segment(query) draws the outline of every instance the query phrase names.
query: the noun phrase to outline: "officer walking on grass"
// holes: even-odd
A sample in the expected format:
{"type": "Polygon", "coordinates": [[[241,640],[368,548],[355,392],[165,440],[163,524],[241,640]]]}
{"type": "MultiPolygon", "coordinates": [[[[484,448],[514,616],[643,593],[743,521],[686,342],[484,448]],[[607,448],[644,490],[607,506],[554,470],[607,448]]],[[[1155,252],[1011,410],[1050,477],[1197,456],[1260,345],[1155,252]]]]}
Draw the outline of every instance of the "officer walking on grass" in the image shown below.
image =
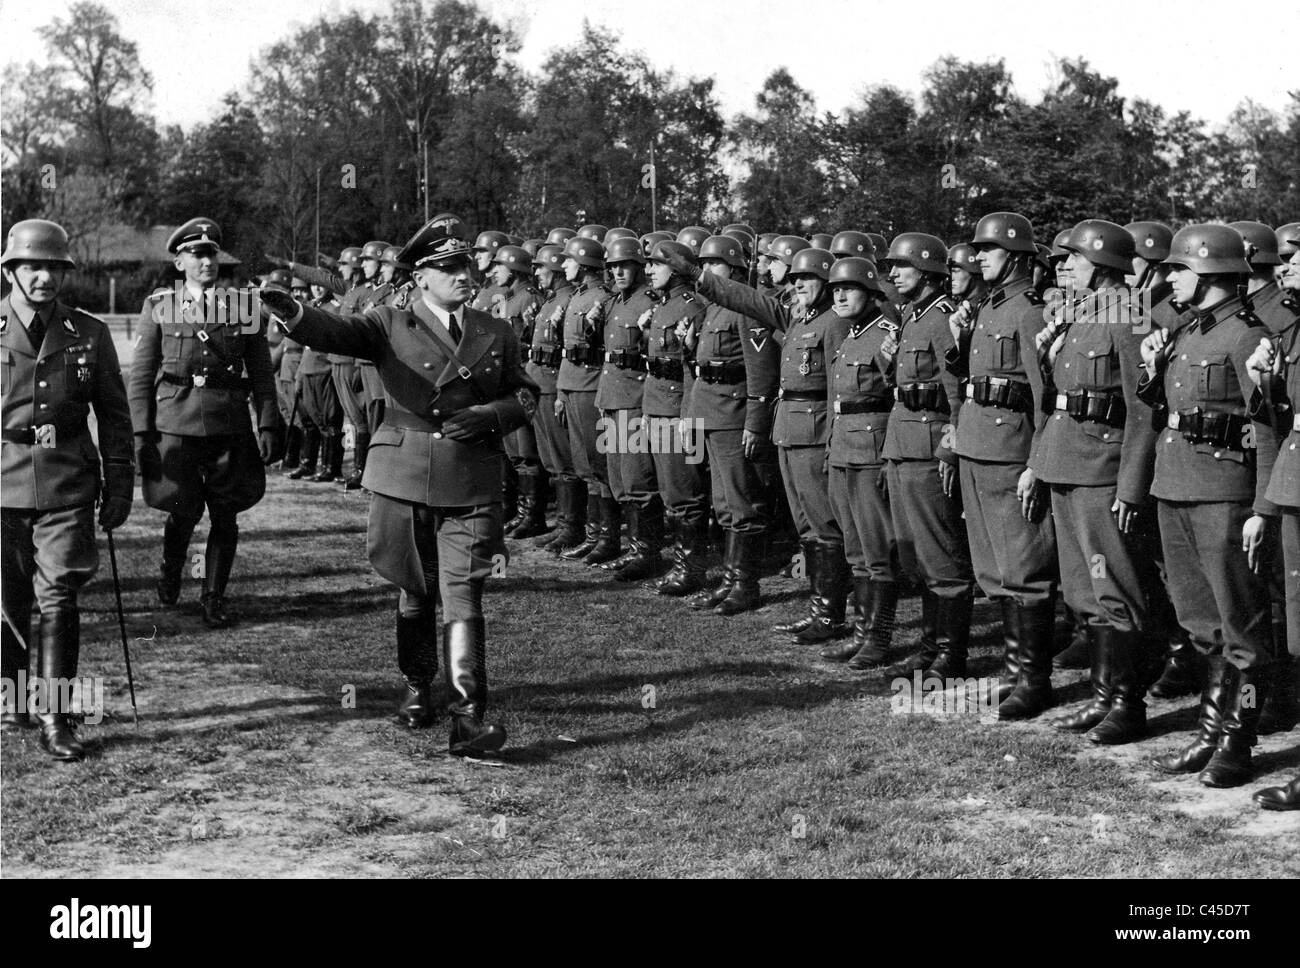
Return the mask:
{"type": "Polygon", "coordinates": [[[0,263],[11,291],[0,303],[0,389],[3,491],[0,506],[3,595],[2,674],[13,702],[0,712],[0,727],[7,731],[31,725],[26,695],[16,695],[20,671],[31,665],[43,686],[44,700],[33,709],[43,749],[57,760],[78,761],[84,753],[67,712],[56,703],[66,691],[56,684],[76,677],[80,638],[79,589],[95,575],[99,562],[94,533],[94,504],[100,500],[99,526],[111,532],[127,520],[133,495],[130,412],[110,329],[99,319],[56,302],[68,270],[74,267],[65,230],[49,220],[25,220],[12,226],[0,263]],[[93,409],[99,446],[92,438],[86,418],[93,409]],[[33,603],[40,613],[35,638],[30,634],[33,603]]]}

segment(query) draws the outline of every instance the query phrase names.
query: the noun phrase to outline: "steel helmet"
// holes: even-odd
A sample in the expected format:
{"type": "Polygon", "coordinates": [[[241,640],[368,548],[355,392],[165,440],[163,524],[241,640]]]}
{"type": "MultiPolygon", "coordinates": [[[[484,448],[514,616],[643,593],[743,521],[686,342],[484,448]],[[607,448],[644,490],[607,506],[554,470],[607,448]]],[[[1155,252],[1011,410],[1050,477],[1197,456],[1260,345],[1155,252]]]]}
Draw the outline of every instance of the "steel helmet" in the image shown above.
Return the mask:
{"type": "Polygon", "coordinates": [[[731,238],[738,242],[747,259],[753,248],[755,240],[754,237],[747,234],[742,230],[733,228],[723,230],[720,235],[731,238]]]}
{"type": "Polygon", "coordinates": [[[792,261],[796,253],[809,247],[808,241],[796,235],[778,236],[769,247],[769,254],[771,258],[778,259],[788,266],[792,265],[792,261]]]}
{"type": "Polygon", "coordinates": [[[359,264],[361,252],[361,247],[351,246],[345,248],[341,251],[338,263],[340,267],[349,267],[356,268],[359,264]]]}
{"type": "Polygon", "coordinates": [[[386,264],[393,265],[400,269],[409,269],[411,267],[401,262],[398,258],[401,248],[394,245],[390,245],[385,248],[380,259],[381,264],[386,264]]]}
{"type": "Polygon", "coordinates": [[[888,250],[888,242],[883,234],[870,231],[867,235],[872,243],[873,249],[877,257],[888,250]]]}
{"type": "Polygon", "coordinates": [[[871,240],[866,233],[850,230],[840,232],[834,236],[829,247],[830,251],[838,258],[855,256],[868,258],[872,257],[874,247],[871,240]]]}
{"type": "Polygon", "coordinates": [[[654,245],[661,241],[674,241],[676,237],[674,233],[663,231],[654,231],[641,236],[642,250],[648,252],[653,250],[654,245]]]}
{"type": "Polygon", "coordinates": [[[1085,219],[1074,226],[1063,246],[1068,251],[1080,254],[1095,266],[1116,269],[1126,273],[1132,272],[1135,246],[1133,237],[1124,227],[1109,221],[1098,219],[1085,219]]]}
{"type": "Polygon", "coordinates": [[[521,246],[506,244],[498,248],[492,259],[492,263],[507,266],[511,271],[530,275],[532,270],[532,259],[528,252],[521,246]]]}
{"type": "Polygon", "coordinates": [[[555,270],[560,270],[565,257],[564,247],[560,245],[547,243],[539,248],[532,261],[533,267],[545,267],[555,270]]]}
{"type": "Polygon", "coordinates": [[[809,237],[809,241],[810,247],[830,251],[834,237],[829,233],[815,233],[809,237]]]}
{"type": "Polygon", "coordinates": [[[385,250],[390,247],[389,243],[382,241],[372,241],[366,243],[362,248],[360,252],[359,260],[362,261],[370,259],[377,261],[381,261],[385,250]]]}
{"type": "Polygon", "coordinates": [[[698,264],[697,257],[695,253],[688,244],[678,241],[663,241],[656,244],[649,257],[649,261],[666,263],[665,253],[672,253],[684,258],[694,265],[698,264]]]}
{"type": "Polygon", "coordinates": [[[826,281],[831,268],[835,261],[835,257],[826,249],[807,247],[795,253],[790,264],[789,276],[793,277],[800,275],[811,275],[826,281]]]}
{"type": "Polygon", "coordinates": [[[546,239],[546,243],[562,246],[577,234],[575,230],[564,227],[554,227],[548,233],[546,239]]]}
{"type": "Polygon", "coordinates": [[[691,250],[692,254],[696,254],[704,241],[712,234],[708,229],[698,226],[688,226],[680,231],[677,236],[676,241],[685,245],[691,250]]]}
{"type": "Polygon", "coordinates": [[[506,244],[522,247],[524,240],[522,236],[511,234],[507,234],[507,240],[506,244]]]}
{"type": "Polygon", "coordinates": [[[502,245],[508,244],[508,238],[505,233],[497,231],[484,231],[479,233],[472,248],[475,252],[482,251],[495,253],[502,245]]]}
{"type": "Polygon", "coordinates": [[[1037,252],[1035,245],[1032,226],[1028,219],[1019,214],[1006,212],[997,212],[986,215],[979,220],[971,244],[987,243],[995,245],[1012,252],[1022,252],[1035,256],[1037,252]]]}
{"type": "Polygon", "coordinates": [[[647,261],[639,239],[634,236],[618,236],[606,244],[605,262],[607,266],[622,262],[632,262],[642,265],[647,261]]]}
{"type": "Polygon", "coordinates": [[[1157,221],[1137,221],[1124,226],[1134,240],[1136,256],[1153,263],[1161,263],[1168,257],[1174,233],[1168,225],[1157,221]]]}
{"type": "Polygon", "coordinates": [[[1300,222],[1286,223],[1275,231],[1275,236],[1277,241],[1279,255],[1281,259],[1289,260],[1300,247],[1300,222]]]}
{"type": "Polygon", "coordinates": [[[743,269],[747,268],[747,261],[740,241],[730,235],[715,235],[708,238],[701,244],[698,255],[699,260],[712,259],[721,261],[735,268],[743,269]]]}
{"type": "Polygon", "coordinates": [[[535,257],[541,246],[545,244],[545,239],[532,238],[524,241],[521,246],[529,254],[530,258],[535,257]]]}
{"type": "Polygon", "coordinates": [[[779,237],[779,233],[765,232],[758,236],[756,247],[759,255],[767,256],[771,255],[770,248],[772,243],[779,237]]]}
{"type": "Polygon", "coordinates": [[[1249,274],[1251,270],[1246,257],[1246,242],[1240,233],[1230,226],[1219,224],[1194,224],[1179,230],[1172,239],[1170,255],[1165,262],[1175,265],[1180,265],[1199,275],[1214,274],[1249,274]]]}
{"type": "Polygon", "coordinates": [[[1241,234],[1247,243],[1248,251],[1247,258],[1252,268],[1257,269],[1264,266],[1274,266],[1282,264],[1282,260],[1279,254],[1277,237],[1273,229],[1262,223],[1255,221],[1236,221],[1228,224],[1241,234]]]}
{"type": "Polygon", "coordinates": [[[730,223],[724,227],[720,234],[724,235],[734,231],[739,231],[747,234],[752,241],[758,238],[758,234],[753,227],[745,223],[730,223]]]}
{"type": "Polygon", "coordinates": [[[596,269],[604,269],[605,251],[603,245],[597,240],[584,236],[575,236],[566,243],[563,254],[565,258],[572,258],[580,266],[596,269]]]}
{"type": "Polygon", "coordinates": [[[597,223],[591,223],[583,226],[577,231],[577,236],[593,240],[602,244],[605,237],[608,232],[608,227],[597,223]]]}
{"type": "Polygon", "coordinates": [[[292,278],[289,270],[282,268],[276,268],[263,277],[262,282],[262,286],[273,286],[281,289],[288,290],[292,287],[292,278]]]}
{"type": "Polygon", "coordinates": [[[1049,258],[1053,261],[1067,259],[1071,251],[1064,247],[1065,242],[1069,239],[1072,229],[1064,229],[1056,234],[1051,245],[1049,258]]]}
{"type": "Polygon", "coordinates": [[[617,239],[624,238],[630,238],[639,239],[638,235],[633,229],[626,227],[615,227],[608,229],[602,240],[603,244],[608,248],[611,242],[617,239]]]}
{"type": "MultiPolygon", "coordinates": [[[[828,283],[832,286],[839,284],[852,284],[883,295],[884,292],[875,263],[865,257],[849,256],[834,262],[829,271],[828,283]]],[[[804,250],[809,253],[818,250],[804,250]]]]}
{"type": "Polygon", "coordinates": [[[963,242],[953,245],[948,251],[947,262],[949,269],[962,269],[979,277],[980,273],[976,258],[976,251],[972,244],[963,242]]]}
{"type": "Polygon", "coordinates": [[[894,238],[886,257],[888,261],[905,263],[920,271],[945,275],[949,275],[948,262],[948,251],[942,240],[935,236],[918,232],[904,232],[894,238]]]}
{"type": "Polygon", "coordinates": [[[38,219],[28,219],[16,223],[10,228],[4,252],[0,259],[0,265],[7,264],[12,261],[33,260],[60,262],[71,268],[76,266],[70,255],[68,235],[62,227],[53,221],[38,219]]]}

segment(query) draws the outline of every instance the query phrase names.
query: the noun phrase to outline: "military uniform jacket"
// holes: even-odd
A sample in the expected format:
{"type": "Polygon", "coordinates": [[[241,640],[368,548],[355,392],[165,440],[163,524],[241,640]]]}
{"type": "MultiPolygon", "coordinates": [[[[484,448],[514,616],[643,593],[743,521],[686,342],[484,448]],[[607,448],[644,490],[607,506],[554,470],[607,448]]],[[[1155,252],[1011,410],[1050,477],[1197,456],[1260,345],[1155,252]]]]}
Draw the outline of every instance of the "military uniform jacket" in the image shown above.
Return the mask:
{"type": "Polygon", "coordinates": [[[1065,341],[1051,368],[1052,382],[1047,391],[1052,409],[1035,441],[1030,464],[1038,478],[1049,484],[1099,486],[1116,485],[1118,499],[1136,505],[1147,502],[1154,468],[1155,433],[1150,407],[1137,397],[1136,390],[1142,372],[1140,344],[1150,329],[1139,307],[1126,289],[1104,291],[1100,305],[1096,297],[1090,297],[1076,308],[1065,335],[1065,341]],[[1059,407],[1062,396],[1077,395],[1079,390],[1101,393],[1123,401],[1123,410],[1113,413],[1110,422],[1075,418],[1059,407]]]}
{"type": "Polygon", "coordinates": [[[697,285],[706,298],[743,314],[772,331],[783,334],[777,407],[773,429],[773,441],[779,446],[823,446],[828,442],[829,424],[827,418],[828,364],[847,335],[850,323],[832,312],[825,300],[805,315],[780,300],[764,296],[744,284],[706,273],[700,276],[697,285]]]}
{"type": "Polygon", "coordinates": [[[297,372],[301,364],[304,350],[303,346],[285,335],[273,353],[273,368],[279,381],[292,382],[296,379],[297,372]]]}
{"type": "MultiPolygon", "coordinates": [[[[327,355],[309,347],[302,346],[302,355],[297,371],[298,377],[330,375],[332,368],[327,355]]],[[[338,311],[340,305],[332,296],[328,294],[320,300],[311,303],[317,308],[332,312],[338,311]]],[[[291,339],[286,335],[286,340],[291,339]]]]}
{"type": "Polygon", "coordinates": [[[888,376],[893,361],[881,353],[881,347],[889,332],[881,307],[872,305],[861,319],[851,321],[849,331],[831,362],[830,383],[831,405],[831,429],[828,451],[830,465],[837,467],[873,466],[881,465],[892,403],[892,390],[888,376]],[[852,405],[872,407],[872,412],[846,413],[841,411],[852,405]]]}
{"type": "Polygon", "coordinates": [[[702,421],[705,431],[743,429],[764,437],[770,436],[779,380],[780,348],[771,331],[748,317],[715,303],[709,303],[706,307],[694,354],[697,374],[682,415],[702,421]],[[732,371],[743,365],[744,377],[741,381],[710,382],[699,375],[709,366],[732,371]]]}
{"type": "Polygon", "coordinates": [[[603,319],[594,323],[588,320],[588,314],[594,307],[603,307],[611,298],[611,293],[602,284],[584,284],[576,287],[564,311],[561,342],[565,355],[560,367],[557,382],[558,390],[597,392],[603,363],[603,319]],[[581,364],[569,357],[576,352],[591,362],[581,364]]]}
{"type": "Polygon", "coordinates": [[[332,271],[317,267],[291,262],[288,267],[291,273],[309,284],[318,285],[337,295],[343,295],[347,290],[347,286],[340,275],[332,271]]]}
{"type": "Polygon", "coordinates": [[[651,370],[646,380],[642,410],[648,416],[683,417],[686,402],[692,396],[695,379],[690,363],[694,350],[694,343],[705,311],[705,303],[690,287],[683,285],[668,292],[663,300],[655,306],[645,334],[646,352],[651,370]],[[678,379],[676,374],[656,375],[654,371],[665,366],[682,371],[678,379]]]}
{"type": "Polygon", "coordinates": [[[1011,381],[1023,389],[1025,405],[1017,410],[966,401],[958,414],[956,454],[961,457],[996,463],[1028,464],[1034,434],[1042,420],[1043,377],[1036,360],[1035,337],[1045,326],[1043,301],[1024,276],[993,290],[979,308],[974,329],[949,351],[944,361],[950,373],[971,383],[984,378],[1011,381]]]}
{"type": "Polygon", "coordinates": [[[645,363],[647,355],[644,335],[640,325],[642,315],[654,309],[658,303],[655,292],[647,286],[643,285],[627,293],[616,293],[608,305],[603,330],[604,361],[594,405],[603,410],[640,409],[647,378],[645,363]],[[612,354],[626,354],[623,367],[618,364],[612,354]]]}
{"type": "Polygon", "coordinates": [[[942,460],[954,464],[956,459],[945,439],[951,432],[945,428],[955,427],[962,401],[960,381],[943,366],[943,359],[955,347],[948,320],[956,308],[954,300],[938,292],[925,302],[909,306],[898,338],[899,342],[888,376],[893,387],[907,387],[919,384],[940,384],[947,409],[910,410],[899,398],[890,415],[883,454],[887,460],[942,460]]]}
{"type": "Polygon", "coordinates": [[[1165,281],[1147,290],[1146,298],[1151,304],[1151,326],[1166,329],[1171,333],[1182,326],[1185,319],[1185,308],[1175,302],[1172,298],[1172,285],[1165,281]]]}
{"type": "Polygon", "coordinates": [[[567,306],[574,293],[573,287],[567,281],[547,294],[534,322],[529,360],[526,367],[527,375],[534,380],[544,394],[556,394],[559,365],[550,366],[538,361],[554,357],[558,362],[562,347],[563,320],[567,306]]]}
{"type": "Polygon", "coordinates": [[[476,292],[469,304],[470,308],[487,313],[491,312],[494,303],[499,298],[508,298],[510,291],[508,287],[497,286],[485,281],[476,292]]]}
{"type": "Polygon", "coordinates": [[[46,331],[42,346],[34,347],[8,296],[0,302],[0,407],[3,431],[0,502],[5,509],[51,510],[92,503],[99,495],[101,461],[106,494],[131,500],[134,479],[131,420],[117,354],[107,325],[92,315],[57,304],[45,310],[46,331]],[[87,413],[93,407],[98,427],[98,451],[87,426],[87,413]]]}
{"type": "Polygon", "coordinates": [[[1282,290],[1274,282],[1270,282],[1249,297],[1250,309],[1261,321],[1270,334],[1279,334],[1292,325],[1297,317],[1297,304],[1295,298],[1282,290]]]}
{"type": "Polygon", "coordinates": [[[389,284],[389,291],[381,304],[395,309],[402,310],[410,309],[415,301],[420,297],[414,281],[408,279],[395,285],[389,284]]]}
{"type": "MultiPolygon", "coordinates": [[[[1277,437],[1282,440],[1270,476],[1265,496],[1270,503],[1287,508],[1300,508],[1300,432],[1297,417],[1300,412],[1300,316],[1293,315],[1291,324],[1276,336],[1277,348],[1284,358],[1284,386],[1274,383],[1272,388],[1277,406],[1274,418],[1277,437]]],[[[1256,417],[1263,416],[1259,409],[1263,402],[1258,389],[1252,396],[1251,416],[1256,417]]],[[[1300,313],[1300,307],[1288,294],[1281,307],[1295,313],[1300,313]]]]}
{"type": "Polygon", "coordinates": [[[435,507],[484,505],[499,502],[503,436],[528,423],[535,409],[539,390],[524,372],[519,342],[506,322],[469,308],[460,309],[462,338],[453,352],[449,335],[422,298],[408,312],[379,306],[362,313],[336,316],[307,306],[291,327],[294,337],[315,348],[375,362],[384,387],[385,418],[372,437],[362,483],[373,493],[435,507]],[[473,442],[459,442],[441,434],[442,421],[467,408],[493,414],[499,432],[473,442]]]}
{"type": "Polygon", "coordinates": [[[529,322],[529,313],[534,314],[539,310],[541,303],[540,293],[536,288],[519,283],[516,288],[512,288],[507,297],[495,304],[493,315],[508,322],[520,343],[520,347],[531,347],[533,322],[529,322]]]}
{"type": "MultiPolygon", "coordinates": [[[[1157,412],[1158,426],[1172,415],[1197,409],[1245,417],[1253,385],[1244,364],[1266,333],[1260,321],[1234,296],[1207,310],[1187,313],[1186,321],[1157,359],[1158,371],[1154,376],[1144,371],[1137,391],[1157,412]]],[[[1257,514],[1276,514],[1278,509],[1264,498],[1277,448],[1269,420],[1255,420],[1244,427],[1241,447],[1223,447],[1208,443],[1191,443],[1180,430],[1164,427],[1158,434],[1152,495],[1163,500],[1186,502],[1252,502],[1257,514]]]]}
{"type": "Polygon", "coordinates": [[[249,395],[251,391],[260,429],[277,428],[279,416],[270,352],[264,329],[243,333],[237,313],[225,312],[208,300],[206,308],[186,288],[178,306],[176,290],[164,289],[147,298],[137,325],[139,331],[127,387],[135,434],[159,432],[194,437],[243,434],[250,430],[249,395]]]}

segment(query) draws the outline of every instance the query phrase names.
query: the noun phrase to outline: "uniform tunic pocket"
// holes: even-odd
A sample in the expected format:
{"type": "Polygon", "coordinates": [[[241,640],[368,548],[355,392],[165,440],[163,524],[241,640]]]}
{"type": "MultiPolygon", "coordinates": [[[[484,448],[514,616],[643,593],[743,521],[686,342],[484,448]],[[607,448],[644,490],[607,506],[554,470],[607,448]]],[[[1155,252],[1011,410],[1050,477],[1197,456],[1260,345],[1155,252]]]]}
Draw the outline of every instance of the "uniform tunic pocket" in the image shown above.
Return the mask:
{"type": "Polygon", "coordinates": [[[991,334],[991,349],[992,367],[1001,370],[1014,370],[1020,368],[1021,359],[1018,333],[1008,334],[991,334]]]}

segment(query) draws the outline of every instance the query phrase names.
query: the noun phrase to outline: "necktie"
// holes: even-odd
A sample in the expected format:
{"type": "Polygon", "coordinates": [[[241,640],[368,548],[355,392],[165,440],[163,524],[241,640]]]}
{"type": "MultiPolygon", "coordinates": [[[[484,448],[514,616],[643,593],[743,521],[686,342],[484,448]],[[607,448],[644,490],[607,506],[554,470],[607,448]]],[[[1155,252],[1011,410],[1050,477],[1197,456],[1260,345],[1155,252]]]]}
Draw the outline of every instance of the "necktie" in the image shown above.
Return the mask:
{"type": "Polygon", "coordinates": [[[455,314],[449,314],[448,321],[448,328],[453,343],[458,345],[461,339],[462,331],[457,321],[455,314]]]}
{"type": "Polygon", "coordinates": [[[46,325],[40,313],[36,311],[28,328],[29,337],[34,349],[39,354],[42,346],[46,330],[46,325]]]}

